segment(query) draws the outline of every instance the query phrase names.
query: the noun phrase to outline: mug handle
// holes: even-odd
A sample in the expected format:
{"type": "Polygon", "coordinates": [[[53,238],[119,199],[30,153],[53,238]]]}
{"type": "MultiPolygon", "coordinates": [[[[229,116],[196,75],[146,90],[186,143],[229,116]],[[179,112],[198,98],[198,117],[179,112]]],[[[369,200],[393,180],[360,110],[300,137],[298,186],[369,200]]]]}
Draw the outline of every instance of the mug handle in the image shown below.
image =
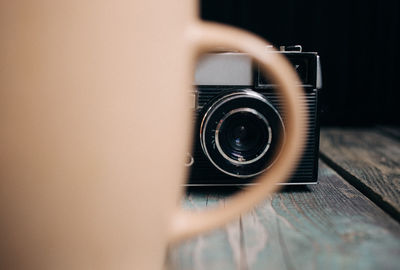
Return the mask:
{"type": "Polygon", "coordinates": [[[172,244],[205,231],[213,229],[226,223],[252,208],[269,194],[278,189],[277,183],[286,180],[295,166],[301,154],[305,140],[306,110],[301,97],[302,89],[296,82],[300,81],[294,69],[280,53],[267,53],[267,42],[252,34],[236,28],[219,24],[197,20],[188,26],[187,37],[193,46],[198,56],[202,53],[212,50],[218,47],[237,49],[248,54],[257,60],[272,82],[279,86],[286,115],[285,128],[286,134],[284,143],[280,154],[273,166],[259,177],[257,184],[235,195],[222,206],[198,212],[192,212],[180,209],[173,215],[170,230],[170,243],[172,244]]]}

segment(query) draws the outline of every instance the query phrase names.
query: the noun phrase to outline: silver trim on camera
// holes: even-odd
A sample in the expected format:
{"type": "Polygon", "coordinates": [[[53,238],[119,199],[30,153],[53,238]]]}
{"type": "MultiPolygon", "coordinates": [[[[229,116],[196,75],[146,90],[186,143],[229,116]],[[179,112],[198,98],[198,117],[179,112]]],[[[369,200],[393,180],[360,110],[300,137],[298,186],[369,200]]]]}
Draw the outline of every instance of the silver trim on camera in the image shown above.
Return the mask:
{"type": "MultiPolygon", "coordinates": [[[[249,89],[245,89],[238,92],[231,93],[220,98],[211,105],[206,112],[203,117],[200,126],[200,141],[203,152],[211,163],[219,170],[224,173],[231,176],[238,178],[247,178],[252,177],[258,175],[262,173],[272,166],[275,161],[272,162],[269,166],[262,170],[256,173],[248,175],[243,175],[231,173],[221,168],[214,162],[209,153],[206,146],[206,139],[204,135],[204,131],[206,130],[210,117],[219,107],[228,102],[234,99],[245,97],[251,97],[259,100],[265,103],[269,106],[275,111],[279,118],[282,123],[284,129],[283,121],[280,115],[276,109],[272,106],[270,104],[267,99],[260,94],[249,89]]],[[[283,138],[285,133],[283,128],[283,138]]]]}
{"type": "Polygon", "coordinates": [[[189,153],[186,153],[186,155],[188,158],[188,162],[185,163],[185,166],[188,167],[192,166],[194,164],[194,160],[193,156],[189,153]]]}
{"type": "Polygon", "coordinates": [[[249,108],[239,108],[230,111],[220,120],[217,126],[215,133],[215,140],[216,146],[221,155],[226,159],[233,164],[238,165],[244,165],[253,163],[260,159],[265,155],[269,148],[272,140],[272,134],[270,125],[266,118],[256,110],[249,108]],[[263,151],[260,155],[255,158],[250,160],[245,160],[242,156],[241,159],[243,160],[236,160],[229,157],[223,150],[220,145],[219,140],[219,134],[222,123],[230,116],[237,113],[241,113],[239,112],[248,112],[253,114],[260,118],[264,122],[267,127],[268,131],[268,141],[263,151]]]}
{"type": "MultiPolygon", "coordinates": [[[[260,184],[256,182],[255,183],[253,182],[251,183],[240,183],[234,184],[236,183],[224,184],[190,184],[188,183],[184,184],[184,186],[189,187],[207,187],[211,186],[218,187],[230,187],[235,186],[239,187],[246,186],[256,186],[260,184]]],[[[282,182],[274,184],[276,185],[280,185],[284,186],[289,185],[315,185],[319,182],[282,182]]]]}

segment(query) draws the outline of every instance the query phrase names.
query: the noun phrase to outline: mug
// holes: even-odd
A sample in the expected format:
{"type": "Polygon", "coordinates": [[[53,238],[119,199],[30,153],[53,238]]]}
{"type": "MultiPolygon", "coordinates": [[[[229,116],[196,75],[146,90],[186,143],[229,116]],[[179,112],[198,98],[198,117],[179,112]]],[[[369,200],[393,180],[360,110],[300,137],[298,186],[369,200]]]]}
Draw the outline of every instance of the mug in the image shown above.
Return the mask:
{"type": "Polygon", "coordinates": [[[300,102],[301,89],[294,83],[299,79],[288,62],[280,54],[264,53],[268,43],[249,33],[232,27],[201,21],[198,17],[197,3],[193,0],[129,0],[78,0],[0,1],[0,240],[0,269],[162,269],[167,246],[223,224],[247,210],[278,188],[275,184],[287,178],[299,157],[304,141],[304,106],[300,102]],[[233,197],[226,206],[196,213],[179,210],[178,203],[187,174],[184,165],[185,155],[191,144],[192,125],[189,96],[196,60],[200,54],[216,47],[232,48],[249,53],[264,69],[268,77],[278,85],[286,105],[286,140],[279,158],[271,168],[258,179],[259,184],[233,197]]]}

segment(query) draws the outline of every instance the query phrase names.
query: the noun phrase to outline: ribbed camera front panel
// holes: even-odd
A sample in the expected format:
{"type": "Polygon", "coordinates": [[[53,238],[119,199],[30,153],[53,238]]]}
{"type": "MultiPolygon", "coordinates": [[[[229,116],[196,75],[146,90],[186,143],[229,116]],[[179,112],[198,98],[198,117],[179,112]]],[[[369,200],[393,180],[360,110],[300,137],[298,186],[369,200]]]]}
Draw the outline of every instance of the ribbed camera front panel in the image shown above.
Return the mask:
{"type": "MultiPolygon", "coordinates": [[[[244,184],[251,183],[252,178],[242,179],[229,176],[221,172],[215,168],[204,154],[201,148],[199,138],[199,119],[202,107],[214,97],[222,92],[226,90],[241,89],[237,87],[217,87],[199,87],[197,95],[197,102],[196,125],[193,154],[194,160],[194,164],[191,168],[189,184],[225,185],[228,184],[244,184]]],[[[318,94],[317,90],[307,89],[302,98],[305,105],[308,111],[308,115],[306,139],[306,145],[301,159],[290,180],[291,183],[315,183],[317,180],[319,137],[318,112],[318,94]]],[[[285,114],[280,96],[272,90],[266,89],[260,90],[253,90],[263,95],[272,103],[279,112],[285,122],[285,114]]]]}

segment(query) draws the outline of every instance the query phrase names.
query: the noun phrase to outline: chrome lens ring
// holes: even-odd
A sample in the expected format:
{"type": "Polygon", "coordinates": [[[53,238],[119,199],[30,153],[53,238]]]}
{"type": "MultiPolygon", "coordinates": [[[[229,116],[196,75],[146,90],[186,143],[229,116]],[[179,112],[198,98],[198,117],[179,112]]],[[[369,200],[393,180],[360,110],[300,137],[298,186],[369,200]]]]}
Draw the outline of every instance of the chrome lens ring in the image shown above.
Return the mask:
{"type": "Polygon", "coordinates": [[[272,139],[272,135],[271,128],[268,121],[262,114],[255,110],[250,108],[238,108],[232,110],[226,114],[224,116],[220,121],[217,126],[215,133],[215,140],[216,146],[218,150],[223,157],[228,160],[233,164],[238,165],[244,165],[253,163],[262,158],[267,152],[270,146],[272,139]],[[231,116],[239,114],[244,114],[242,113],[247,113],[251,114],[260,119],[267,131],[267,135],[260,153],[255,154],[253,158],[248,159],[245,155],[239,155],[238,158],[233,158],[228,154],[226,150],[225,151],[221,145],[220,140],[221,127],[226,123],[231,116]]]}
{"type": "MultiPolygon", "coordinates": [[[[272,164],[278,155],[282,145],[284,136],[284,125],[281,117],[279,113],[271,103],[262,95],[251,90],[241,90],[227,91],[222,93],[213,99],[204,107],[202,119],[200,127],[200,142],[204,153],[213,166],[222,172],[228,175],[240,178],[248,178],[260,174],[272,164]],[[229,150],[238,146],[236,143],[227,146],[227,142],[233,139],[222,136],[224,124],[228,122],[231,117],[241,118],[240,114],[245,114],[257,123],[256,128],[264,131],[262,132],[255,131],[261,134],[262,139],[253,152],[251,146],[255,145],[250,139],[249,148],[249,153],[239,147],[235,153],[230,153],[229,150]]],[[[249,137],[255,139],[255,141],[259,140],[259,137],[249,137]]],[[[228,128],[227,133],[231,133],[228,128]]],[[[255,129],[253,126],[253,134],[255,129]]]]}

